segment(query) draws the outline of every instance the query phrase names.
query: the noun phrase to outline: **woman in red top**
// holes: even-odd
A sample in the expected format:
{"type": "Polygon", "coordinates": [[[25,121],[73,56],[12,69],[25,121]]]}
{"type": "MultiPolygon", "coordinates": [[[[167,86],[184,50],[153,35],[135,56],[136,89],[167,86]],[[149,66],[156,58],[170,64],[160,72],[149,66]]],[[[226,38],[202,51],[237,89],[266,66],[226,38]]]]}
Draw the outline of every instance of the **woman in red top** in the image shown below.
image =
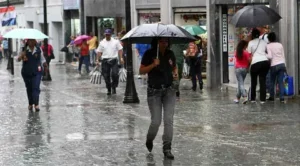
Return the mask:
{"type": "Polygon", "coordinates": [[[79,69],[79,74],[81,74],[81,69],[83,62],[85,65],[87,73],[89,73],[89,67],[90,63],[89,58],[89,45],[87,44],[87,40],[83,40],[82,44],[80,46],[79,44],[80,51],[79,66],[78,71],[79,69]]]}
{"type": "Polygon", "coordinates": [[[235,54],[235,71],[238,83],[238,88],[236,97],[237,97],[234,101],[235,103],[239,103],[241,97],[243,97],[243,104],[246,104],[248,100],[247,99],[247,95],[246,91],[244,87],[244,81],[246,77],[251,59],[251,55],[246,50],[248,43],[247,41],[243,40],[242,40],[238,43],[237,48],[235,54]]]}

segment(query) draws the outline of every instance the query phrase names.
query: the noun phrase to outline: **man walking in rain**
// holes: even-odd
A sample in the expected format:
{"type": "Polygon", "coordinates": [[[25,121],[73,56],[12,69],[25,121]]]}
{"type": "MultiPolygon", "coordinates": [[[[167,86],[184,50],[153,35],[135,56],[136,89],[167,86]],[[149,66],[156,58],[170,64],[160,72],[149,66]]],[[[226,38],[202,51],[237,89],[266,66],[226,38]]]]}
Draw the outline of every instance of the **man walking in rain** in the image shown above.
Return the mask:
{"type": "Polygon", "coordinates": [[[98,56],[97,57],[97,65],[99,65],[100,58],[102,58],[102,74],[105,80],[107,91],[107,95],[116,94],[116,89],[118,85],[119,81],[119,76],[118,59],[118,55],[119,57],[120,64],[124,64],[123,55],[123,48],[121,44],[118,40],[116,40],[111,37],[112,33],[111,29],[106,29],[105,32],[105,39],[102,40],[99,45],[97,49],[98,56]]]}
{"type": "Polygon", "coordinates": [[[168,39],[164,38],[158,39],[159,45],[159,54],[157,58],[157,40],[152,42],[152,48],[145,53],[142,60],[140,68],[140,74],[148,74],[148,81],[147,96],[148,106],[150,110],[151,116],[151,123],[147,135],[146,146],[150,153],[153,148],[153,142],[156,136],[160,126],[163,114],[164,127],[163,142],[163,152],[165,157],[169,159],[175,159],[171,151],[171,147],[173,135],[173,120],[176,97],[176,90],[173,86],[173,80],[178,80],[178,72],[176,66],[176,59],[174,55],[173,51],[168,49],[169,43],[168,39]]]}

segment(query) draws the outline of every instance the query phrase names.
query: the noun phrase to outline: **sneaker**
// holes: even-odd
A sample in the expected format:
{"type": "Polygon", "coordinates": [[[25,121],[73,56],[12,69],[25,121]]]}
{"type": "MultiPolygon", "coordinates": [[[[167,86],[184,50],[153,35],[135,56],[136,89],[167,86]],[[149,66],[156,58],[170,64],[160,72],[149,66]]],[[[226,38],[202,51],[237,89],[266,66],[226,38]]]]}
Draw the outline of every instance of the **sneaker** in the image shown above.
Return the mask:
{"type": "Polygon", "coordinates": [[[239,99],[235,99],[234,102],[238,104],[239,103],[239,99]]]}
{"type": "Polygon", "coordinates": [[[243,104],[247,104],[248,100],[247,96],[246,98],[245,96],[243,99],[243,103],[242,101],[243,104]]]}
{"type": "Polygon", "coordinates": [[[169,151],[165,151],[164,153],[164,157],[168,159],[174,160],[174,156],[171,152],[170,149],[169,151]]]}
{"type": "Polygon", "coordinates": [[[116,94],[116,88],[112,88],[112,94],[116,94]]]}
{"type": "Polygon", "coordinates": [[[265,101],[261,101],[260,104],[265,104],[265,101]]]}
{"type": "Polygon", "coordinates": [[[266,100],[269,101],[274,101],[274,98],[272,97],[270,97],[266,100]]]}
{"type": "Polygon", "coordinates": [[[284,99],[280,99],[280,102],[284,104],[286,103],[284,99]]]}
{"type": "Polygon", "coordinates": [[[254,104],[257,102],[255,100],[251,100],[251,103],[254,104]]]}
{"type": "Polygon", "coordinates": [[[149,152],[151,152],[153,148],[153,142],[151,141],[146,141],[146,146],[149,152]]]}
{"type": "Polygon", "coordinates": [[[192,87],[192,89],[195,93],[196,90],[196,87],[192,87]]]}
{"type": "Polygon", "coordinates": [[[198,86],[200,86],[200,90],[203,90],[203,83],[202,83],[198,86]]]}

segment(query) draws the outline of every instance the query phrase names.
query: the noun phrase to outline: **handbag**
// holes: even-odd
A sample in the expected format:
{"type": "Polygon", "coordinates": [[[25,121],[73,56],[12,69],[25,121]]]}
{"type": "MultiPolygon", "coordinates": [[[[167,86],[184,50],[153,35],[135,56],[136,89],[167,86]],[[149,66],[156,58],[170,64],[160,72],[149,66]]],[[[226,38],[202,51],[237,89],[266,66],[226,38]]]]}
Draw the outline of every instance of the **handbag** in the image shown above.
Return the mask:
{"type": "Polygon", "coordinates": [[[52,49],[50,56],[50,59],[55,59],[55,56],[52,49]]]}
{"type": "Polygon", "coordinates": [[[294,84],[293,80],[294,80],[292,76],[290,76],[286,73],[285,72],[284,81],[284,94],[287,96],[293,96],[294,94],[294,84]]]}

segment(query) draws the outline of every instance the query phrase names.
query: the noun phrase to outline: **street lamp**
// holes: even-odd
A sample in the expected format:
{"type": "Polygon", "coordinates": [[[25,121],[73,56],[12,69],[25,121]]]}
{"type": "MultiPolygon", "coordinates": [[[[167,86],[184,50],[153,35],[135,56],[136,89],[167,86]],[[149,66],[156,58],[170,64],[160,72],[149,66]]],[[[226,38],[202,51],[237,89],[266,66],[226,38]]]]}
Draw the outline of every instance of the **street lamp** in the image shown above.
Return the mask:
{"type": "MultiPolygon", "coordinates": [[[[127,51],[126,55],[127,59],[127,77],[126,86],[125,95],[123,103],[139,103],[139,99],[137,94],[134,80],[133,67],[133,63],[132,48],[130,40],[127,41],[129,42],[125,42],[125,46],[127,51]]],[[[125,4],[126,22],[126,30],[127,32],[131,30],[131,9],[130,0],[125,0],[125,4]]]]}
{"type": "MultiPolygon", "coordinates": [[[[47,20],[47,0],[43,0],[43,4],[44,16],[44,32],[48,37],[48,27],[47,23],[48,25],[47,20]]],[[[42,80],[45,81],[51,81],[50,70],[49,66],[46,68],[48,68],[47,72],[45,69],[44,74],[44,75],[42,80]]],[[[44,51],[43,53],[45,58],[48,58],[48,40],[46,37],[44,40],[44,51]]]]}

